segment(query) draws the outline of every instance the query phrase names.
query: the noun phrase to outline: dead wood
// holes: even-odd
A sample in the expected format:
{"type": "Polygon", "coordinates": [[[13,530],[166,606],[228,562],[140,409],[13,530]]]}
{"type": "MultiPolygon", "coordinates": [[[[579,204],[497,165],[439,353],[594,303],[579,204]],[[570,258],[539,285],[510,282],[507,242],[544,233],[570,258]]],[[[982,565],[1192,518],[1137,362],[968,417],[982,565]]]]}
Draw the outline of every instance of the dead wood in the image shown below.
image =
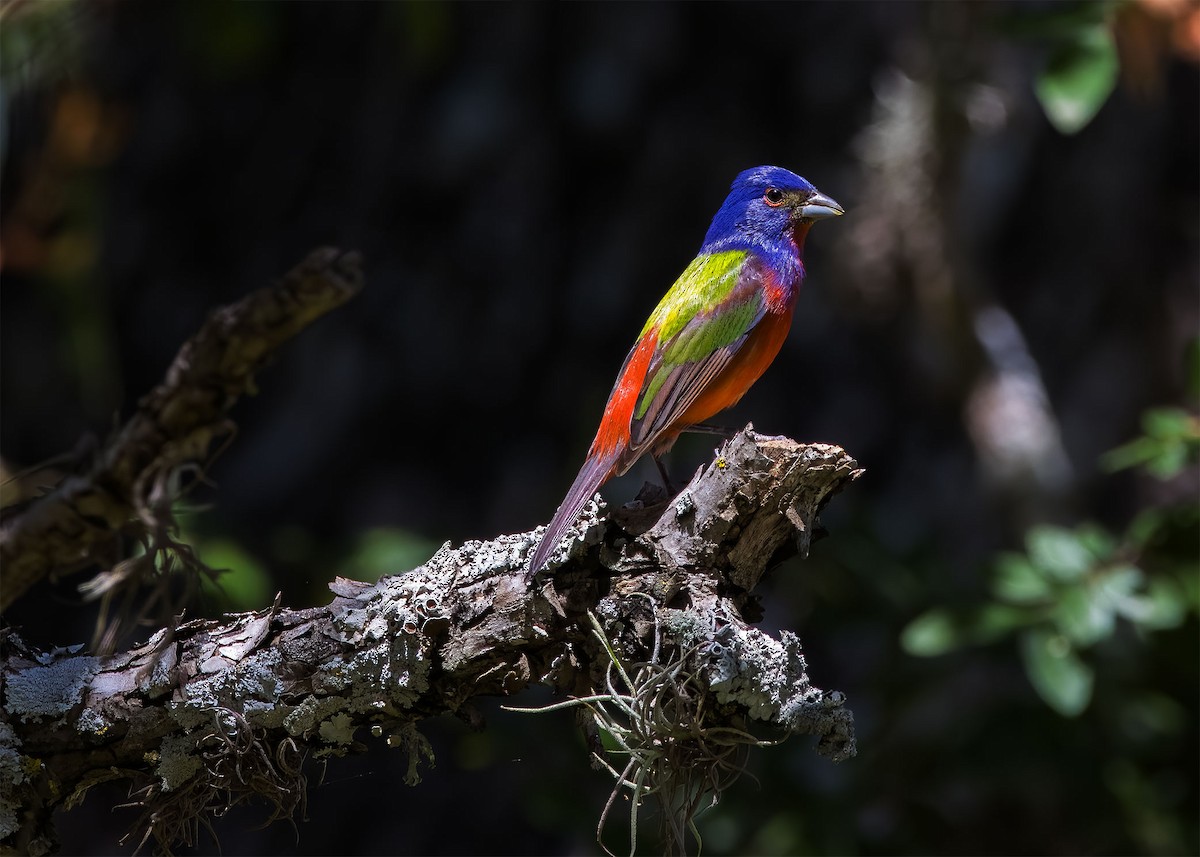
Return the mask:
{"type": "Polygon", "coordinates": [[[52,839],[49,810],[76,802],[91,785],[117,776],[132,780],[147,808],[142,831],[164,847],[193,837],[198,817],[252,794],[267,800],[284,816],[303,798],[300,758],[363,751],[374,735],[410,754],[413,773],[425,747],[415,727],[421,719],[446,712],[471,717],[471,699],[483,695],[511,696],[537,682],[578,699],[604,692],[615,663],[630,672],[647,663],[683,663],[692,689],[708,705],[706,728],[750,728],[756,722],[779,732],[817,735],[817,752],[839,761],[855,753],[852,717],[839,694],[812,686],[798,638],[786,631],[774,639],[746,622],[741,614],[763,574],[783,557],[806,552],[823,503],[862,472],[840,447],[759,436],[748,429],[726,443],[678,496],[655,507],[609,513],[591,502],[542,577],[528,585],[526,563],[540,530],[444,547],[419,568],[369,584],[337,578],[329,606],[290,611],[277,603],[266,610],[164,629],[137,648],[101,659],[78,651],[34,652],[10,629],[2,637],[4,722],[0,727],[0,769],[16,783],[0,820],[12,846],[33,853],[52,839]],[[589,613],[603,629],[608,648],[590,629],[589,613]]]}

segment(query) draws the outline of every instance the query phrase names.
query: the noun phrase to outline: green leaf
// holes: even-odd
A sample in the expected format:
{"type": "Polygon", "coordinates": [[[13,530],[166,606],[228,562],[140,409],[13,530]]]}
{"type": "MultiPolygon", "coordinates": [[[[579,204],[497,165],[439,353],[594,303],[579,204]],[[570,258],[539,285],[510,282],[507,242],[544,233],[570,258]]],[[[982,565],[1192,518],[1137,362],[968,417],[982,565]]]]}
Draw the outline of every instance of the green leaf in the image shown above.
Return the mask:
{"type": "Polygon", "coordinates": [[[1078,30],[1072,39],[1061,42],[1053,51],[1045,69],[1035,84],[1036,94],[1050,122],[1063,134],[1074,134],[1087,125],[1100,109],[1114,88],[1117,79],[1118,59],[1114,40],[1107,24],[1099,23],[1078,30]]]}
{"type": "Polygon", "coordinates": [[[1163,442],[1158,451],[1157,455],[1146,463],[1146,471],[1160,480],[1167,480],[1174,478],[1188,465],[1188,450],[1185,444],[1181,442],[1163,442]]]}
{"type": "Polygon", "coordinates": [[[1085,523],[1076,528],[1075,533],[1080,543],[1092,556],[1096,562],[1106,562],[1114,555],[1117,545],[1116,539],[1105,529],[1094,523],[1085,523]]]}
{"type": "Polygon", "coordinates": [[[1142,426],[1147,436],[1164,440],[1183,440],[1193,435],[1192,425],[1193,419],[1188,413],[1178,408],[1165,407],[1149,409],[1142,415],[1142,426]]]}
{"type": "Polygon", "coordinates": [[[1060,527],[1049,525],[1039,525],[1030,529],[1026,536],[1026,543],[1030,560],[1038,567],[1060,581],[1068,582],[1080,579],[1093,566],[1093,557],[1085,545],[1075,533],[1060,527]]]}
{"type": "Polygon", "coordinates": [[[1052,590],[1046,576],[1023,555],[1015,553],[1005,553],[998,557],[992,584],[992,590],[996,597],[1006,601],[1022,604],[1033,603],[1046,600],[1051,596],[1052,590]]]}
{"type": "Polygon", "coordinates": [[[1200,420],[1183,409],[1170,407],[1149,409],[1142,415],[1142,427],[1145,434],[1104,454],[1100,460],[1101,466],[1110,472],[1143,465],[1150,474],[1162,479],[1170,479],[1179,474],[1200,449],[1200,420]]]}
{"type": "Polygon", "coordinates": [[[973,643],[986,644],[1002,637],[1014,630],[1040,620],[1040,611],[1032,611],[1026,608],[993,603],[985,606],[979,613],[971,627],[969,636],[973,643]]]}
{"type": "Polygon", "coordinates": [[[1077,657],[1066,638],[1045,629],[1032,629],[1021,636],[1021,650],[1027,674],[1036,691],[1049,706],[1063,716],[1074,717],[1081,713],[1089,704],[1093,689],[1094,677],[1092,669],[1077,657]]]}
{"type": "Polygon", "coordinates": [[[907,625],[901,634],[901,645],[908,654],[919,657],[932,657],[940,655],[959,647],[961,643],[961,636],[954,620],[947,610],[933,609],[919,616],[907,625]]]}
{"type": "Polygon", "coordinates": [[[1126,539],[1131,547],[1138,551],[1145,549],[1163,528],[1166,522],[1163,510],[1152,507],[1140,511],[1129,525],[1126,534],[1126,539]]]}
{"type": "Polygon", "coordinates": [[[1054,620],[1061,632],[1074,643],[1082,647],[1090,645],[1112,634],[1115,623],[1115,619],[1111,605],[1097,595],[1092,585],[1080,584],[1063,590],[1054,609],[1054,620]]]}
{"type": "Polygon", "coordinates": [[[1131,564],[1124,564],[1107,570],[1097,578],[1093,584],[1095,598],[1113,611],[1132,620],[1136,620],[1147,612],[1147,603],[1136,590],[1144,583],[1145,576],[1141,569],[1131,564]]]}
{"type": "Polygon", "coordinates": [[[1150,582],[1147,594],[1137,602],[1141,610],[1140,615],[1128,617],[1139,626],[1148,630],[1163,630],[1177,627],[1183,623],[1187,610],[1186,596],[1173,581],[1167,578],[1155,578],[1150,582]]]}
{"type": "Polygon", "coordinates": [[[1110,473],[1127,469],[1141,465],[1151,460],[1158,454],[1162,443],[1152,438],[1143,436],[1113,449],[1101,455],[1100,460],[1101,468],[1110,473]]]}

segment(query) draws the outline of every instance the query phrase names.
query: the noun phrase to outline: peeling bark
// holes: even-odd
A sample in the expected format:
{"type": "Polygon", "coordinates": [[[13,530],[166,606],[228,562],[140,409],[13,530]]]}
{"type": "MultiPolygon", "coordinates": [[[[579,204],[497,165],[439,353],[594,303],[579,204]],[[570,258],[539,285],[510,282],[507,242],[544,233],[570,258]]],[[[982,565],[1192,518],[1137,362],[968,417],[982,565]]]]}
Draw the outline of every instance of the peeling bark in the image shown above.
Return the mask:
{"type": "Polygon", "coordinates": [[[529,582],[525,565],[541,531],[445,546],[419,568],[369,584],[339,578],[330,585],[335,597],[326,607],[293,611],[280,606],[217,620],[197,620],[157,632],[145,645],[101,659],[75,651],[35,652],[11,629],[0,632],[4,723],[0,723],[0,831],[7,847],[38,854],[52,844],[51,810],[73,804],[95,783],[121,776],[132,780],[146,808],[141,830],[164,848],[186,839],[204,813],[249,796],[263,797],[285,816],[304,798],[300,759],[362,751],[368,734],[408,750],[413,778],[425,745],[415,727],[424,718],[448,712],[471,718],[471,699],[483,695],[509,696],[537,683],[576,698],[602,692],[615,655],[624,669],[670,655],[705,696],[705,724],[743,729],[752,720],[783,733],[815,734],[819,753],[839,761],[855,754],[852,715],[840,694],[812,686],[798,638],[786,632],[773,639],[742,618],[752,591],[770,567],[796,552],[806,556],[824,502],[862,472],[839,447],[761,436],[748,429],[727,442],[676,498],[655,504],[638,503],[609,514],[601,502],[592,502],[555,552],[546,573],[529,582]],[[591,615],[603,627],[606,646],[591,631],[591,615]]]}

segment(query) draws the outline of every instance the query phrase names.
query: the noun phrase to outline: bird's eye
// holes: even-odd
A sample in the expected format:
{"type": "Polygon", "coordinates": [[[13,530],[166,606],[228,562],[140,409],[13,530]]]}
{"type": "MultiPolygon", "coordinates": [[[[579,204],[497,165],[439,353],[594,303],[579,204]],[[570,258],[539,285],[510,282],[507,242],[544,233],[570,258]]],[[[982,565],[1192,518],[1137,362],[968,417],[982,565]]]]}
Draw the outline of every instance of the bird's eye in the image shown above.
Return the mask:
{"type": "Polygon", "coordinates": [[[783,204],[784,200],[784,193],[777,188],[769,187],[765,192],[763,198],[764,202],[770,206],[777,207],[783,204]]]}

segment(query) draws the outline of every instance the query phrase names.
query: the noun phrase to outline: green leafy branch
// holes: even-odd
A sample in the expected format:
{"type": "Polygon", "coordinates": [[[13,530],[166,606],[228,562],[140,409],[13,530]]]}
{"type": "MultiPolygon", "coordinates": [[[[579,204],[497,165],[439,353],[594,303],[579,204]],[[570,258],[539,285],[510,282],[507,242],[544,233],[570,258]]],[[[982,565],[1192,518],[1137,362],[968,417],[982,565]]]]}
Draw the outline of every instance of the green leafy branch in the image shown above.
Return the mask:
{"type": "MultiPolygon", "coordinates": [[[[1027,531],[1023,552],[1003,553],[995,561],[990,582],[992,602],[966,612],[937,608],[918,616],[902,633],[902,644],[911,655],[936,656],[970,644],[988,644],[1013,634],[1017,637],[1026,672],[1036,691],[1049,706],[1064,716],[1076,716],[1086,709],[1093,695],[1095,669],[1084,656],[1092,649],[1117,634],[1122,621],[1142,636],[1180,626],[1190,613],[1200,615],[1200,585],[1194,561],[1174,555],[1168,543],[1173,533],[1195,532],[1200,525],[1200,507],[1192,504],[1173,508],[1152,507],[1139,512],[1119,538],[1092,522],[1071,529],[1041,524],[1027,531]]],[[[1144,416],[1145,435],[1106,454],[1101,461],[1108,471],[1137,467],[1160,479],[1174,478],[1200,457],[1200,420],[1180,409],[1154,409],[1144,416]]]]}
{"type": "Polygon", "coordinates": [[[1157,408],[1146,411],[1142,419],[1143,435],[1128,443],[1110,451],[1101,457],[1101,466],[1111,472],[1142,466],[1149,474],[1163,480],[1172,479],[1181,473],[1190,462],[1195,461],[1200,453],[1200,418],[1180,408],[1157,408]]]}

